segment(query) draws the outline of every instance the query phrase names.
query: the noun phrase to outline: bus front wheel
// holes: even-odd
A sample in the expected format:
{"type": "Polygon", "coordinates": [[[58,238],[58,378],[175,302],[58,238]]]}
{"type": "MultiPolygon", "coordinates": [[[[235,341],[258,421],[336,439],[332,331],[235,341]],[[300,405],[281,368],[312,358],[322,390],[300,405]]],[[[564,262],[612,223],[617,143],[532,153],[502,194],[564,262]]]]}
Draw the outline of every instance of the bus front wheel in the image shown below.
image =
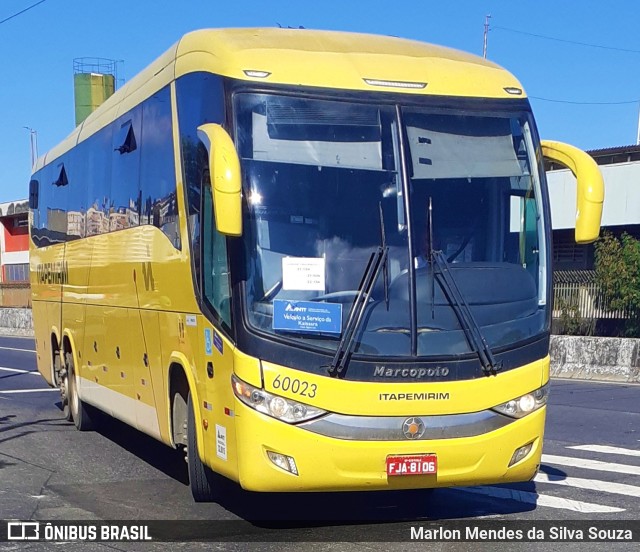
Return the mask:
{"type": "Polygon", "coordinates": [[[190,392],[188,396],[187,407],[188,416],[187,425],[187,457],[190,486],[193,498],[197,502],[211,502],[216,500],[217,496],[216,490],[218,484],[215,480],[217,475],[210,468],[203,463],[198,452],[196,434],[194,406],[192,402],[192,397],[190,392]]]}

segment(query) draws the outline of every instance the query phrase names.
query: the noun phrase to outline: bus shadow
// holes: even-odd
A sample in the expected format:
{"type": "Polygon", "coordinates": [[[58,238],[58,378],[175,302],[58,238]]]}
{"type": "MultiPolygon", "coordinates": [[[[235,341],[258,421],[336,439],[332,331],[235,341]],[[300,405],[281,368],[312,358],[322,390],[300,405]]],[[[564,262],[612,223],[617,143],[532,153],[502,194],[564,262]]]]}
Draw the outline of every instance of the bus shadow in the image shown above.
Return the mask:
{"type": "MultiPolygon", "coordinates": [[[[383,491],[294,493],[258,493],[246,491],[233,482],[224,481],[223,496],[219,504],[239,517],[265,528],[334,526],[344,524],[387,523],[465,519],[489,516],[506,515],[534,510],[537,505],[516,500],[507,500],[460,489],[449,488],[383,491]]],[[[519,484],[520,491],[535,494],[535,483],[519,484]]]]}
{"type": "MultiPolygon", "coordinates": [[[[275,528],[334,527],[340,525],[405,522],[423,520],[450,520],[512,514],[536,509],[535,503],[485,494],[453,488],[409,490],[351,492],[279,493],[260,493],[243,490],[239,485],[218,475],[215,481],[221,494],[218,504],[228,512],[258,527],[275,528]]],[[[182,452],[173,450],[152,438],[125,424],[102,414],[97,429],[102,435],[184,486],[184,513],[191,517],[209,517],[212,512],[211,504],[193,503],[188,484],[188,473],[182,452]]],[[[535,494],[535,484],[531,482],[517,485],[518,490],[528,495],[535,494]]]]}
{"type": "Polygon", "coordinates": [[[117,445],[138,457],[146,463],[157,469],[166,475],[184,485],[188,485],[188,473],[183,451],[173,449],[132,427],[97,410],[95,416],[96,431],[117,445]]]}

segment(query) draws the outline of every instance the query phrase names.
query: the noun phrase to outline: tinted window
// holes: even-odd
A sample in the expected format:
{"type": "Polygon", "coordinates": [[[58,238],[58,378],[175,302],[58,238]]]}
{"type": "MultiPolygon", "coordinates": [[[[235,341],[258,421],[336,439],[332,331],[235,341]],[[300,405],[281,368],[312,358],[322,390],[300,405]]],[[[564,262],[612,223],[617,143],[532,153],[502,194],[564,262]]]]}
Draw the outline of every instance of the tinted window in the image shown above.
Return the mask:
{"type": "Polygon", "coordinates": [[[112,136],[113,124],[100,131],[78,146],[76,150],[78,157],[77,162],[83,165],[83,173],[86,179],[86,191],[85,195],[86,201],[84,208],[85,224],[85,237],[104,233],[109,231],[109,217],[111,186],[112,158],[112,136]]]}
{"type": "Polygon", "coordinates": [[[207,301],[213,309],[216,318],[226,325],[228,332],[231,327],[231,299],[226,241],[226,237],[222,235],[216,230],[211,187],[208,171],[205,171],[203,178],[202,196],[203,200],[202,206],[203,218],[202,238],[203,242],[202,259],[202,276],[204,292],[207,301]]]}
{"type": "Polygon", "coordinates": [[[189,230],[192,253],[196,259],[195,268],[198,282],[200,275],[200,269],[197,257],[200,251],[199,235],[200,227],[201,184],[204,170],[208,167],[207,154],[206,150],[197,137],[197,127],[206,123],[215,123],[222,124],[224,120],[224,101],[222,79],[218,76],[206,73],[198,72],[181,77],[176,84],[183,176],[187,192],[187,205],[189,221],[189,230]]]}
{"type": "Polygon", "coordinates": [[[142,222],[156,226],[165,233],[176,248],[181,247],[178,219],[172,129],[170,88],[166,87],[144,102],[142,107],[143,111],[140,190],[142,203],[142,222]]]}
{"type": "Polygon", "coordinates": [[[62,156],[39,171],[34,175],[34,179],[39,180],[39,208],[34,211],[33,217],[32,238],[35,244],[39,246],[44,246],[66,241],[67,237],[67,211],[69,198],[70,178],[68,171],[69,164],[64,162],[66,157],[62,156]]]}
{"type": "Polygon", "coordinates": [[[137,145],[142,135],[142,108],[138,106],[118,119],[112,126],[112,169],[111,190],[105,205],[99,205],[95,217],[105,224],[105,215],[108,226],[107,230],[103,226],[102,231],[115,231],[137,226],[141,223],[139,213],[139,189],[140,149],[137,145]]]}
{"type": "Polygon", "coordinates": [[[74,148],[39,171],[33,177],[38,183],[38,206],[33,211],[32,240],[39,246],[131,228],[143,224],[153,224],[162,230],[178,249],[181,245],[179,230],[173,145],[170,87],[167,86],[140,105],[120,117],[115,121],[80,143],[74,148]]]}

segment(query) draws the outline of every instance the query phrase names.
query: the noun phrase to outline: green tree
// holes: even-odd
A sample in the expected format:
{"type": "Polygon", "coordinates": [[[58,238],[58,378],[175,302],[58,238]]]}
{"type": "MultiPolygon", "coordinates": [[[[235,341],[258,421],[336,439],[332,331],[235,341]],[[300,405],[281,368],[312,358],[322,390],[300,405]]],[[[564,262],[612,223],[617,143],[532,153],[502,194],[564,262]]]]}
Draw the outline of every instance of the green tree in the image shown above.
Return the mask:
{"type": "Polygon", "coordinates": [[[555,330],[557,334],[562,335],[590,336],[594,334],[595,328],[595,319],[582,317],[578,303],[577,293],[576,296],[571,298],[558,298],[554,307],[560,311],[560,315],[557,326],[555,330]]]}
{"type": "Polygon", "coordinates": [[[625,335],[636,337],[640,336],[640,321],[638,317],[640,310],[640,241],[625,232],[618,239],[609,232],[605,232],[595,245],[595,258],[596,280],[604,296],[605,305],[612,310],[629,310],[631,313],[625,324],[625,335]]]}

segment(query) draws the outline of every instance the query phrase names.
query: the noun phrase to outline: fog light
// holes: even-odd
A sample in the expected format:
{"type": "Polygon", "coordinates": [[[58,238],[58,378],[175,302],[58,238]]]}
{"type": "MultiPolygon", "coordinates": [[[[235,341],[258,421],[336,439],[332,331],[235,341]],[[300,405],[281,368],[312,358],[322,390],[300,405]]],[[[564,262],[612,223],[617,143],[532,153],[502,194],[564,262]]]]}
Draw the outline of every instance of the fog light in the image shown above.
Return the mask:
{"type": "Polygon", "coordinates": [[[270,460],[277,466],[282,469],[295,475],[298,475],[297,467],[293,458],[282,454],[267,450],[267,454],[270,460]]]}
{"type": "Polygon", "coordinates": [[[530,452],[534,443],[532,442],[517,449],[514,453],[509,464],[509,468],[510,467],[517,463],[526,457],[530,452]]]}

